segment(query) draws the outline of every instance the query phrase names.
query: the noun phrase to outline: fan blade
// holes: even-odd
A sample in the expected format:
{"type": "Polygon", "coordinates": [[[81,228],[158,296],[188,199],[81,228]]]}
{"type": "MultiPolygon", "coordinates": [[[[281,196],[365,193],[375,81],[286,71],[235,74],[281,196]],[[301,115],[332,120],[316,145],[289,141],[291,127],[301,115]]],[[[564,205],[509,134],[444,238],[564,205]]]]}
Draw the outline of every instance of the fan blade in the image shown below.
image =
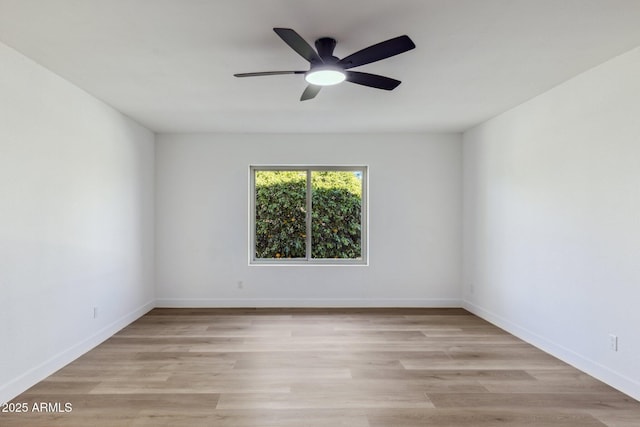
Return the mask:
{"type": "Polygon", "coordinates": [[[265,72],[260,72],[242,73],[238,73],[233,75],[236,77],[247,77],[262,76],[279,75],[300,74],[304,74],[307,72],[303,71],[267,71],[265,72]]]}
{"type": "Polygon", "coordinates": [[[309,62],[313,64],[323,62],[319,55],[316,52],[297,32],[292,29],[284,28],[273,28],[274,31],[295,51],[309,62]]]}
{"type": "Polygon", "coordinates": [[[309,84],[305,90],[304,91],[299,101],[303,101],[313,99],[318,94],[322,87],[323,86],[309,84]]]}
{"type": "Polygon", "coordinates": [[[346,80],[353,83],[375,88],[386,90],[392,90],[398,86],[402,82],[388,77],[373,74],[354,71],[346,71],[346,80]]]}
{"type": "Polygon", "coordinates": [[[411,39],[407,36],[403,35],[368,47],[352,54],[340,60],[338,64],[347,69],[374,62],[394,56],[415,48],[415,45],[411,39]]]}

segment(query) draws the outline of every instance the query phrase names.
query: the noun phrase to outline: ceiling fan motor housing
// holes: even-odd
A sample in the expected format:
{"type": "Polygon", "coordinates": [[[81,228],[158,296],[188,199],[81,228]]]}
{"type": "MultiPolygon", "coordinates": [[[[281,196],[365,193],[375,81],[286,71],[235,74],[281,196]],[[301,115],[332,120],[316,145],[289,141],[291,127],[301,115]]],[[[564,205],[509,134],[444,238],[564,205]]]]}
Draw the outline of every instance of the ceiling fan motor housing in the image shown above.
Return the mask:
{"type": "Polygon", "coordinates": [[[330,64],[337,63],[340,59],[332,55],[334,51],[337,42],[334,38],[327,37],[316,39],[315,44],[318,54],[325,64],[330,64]]]}

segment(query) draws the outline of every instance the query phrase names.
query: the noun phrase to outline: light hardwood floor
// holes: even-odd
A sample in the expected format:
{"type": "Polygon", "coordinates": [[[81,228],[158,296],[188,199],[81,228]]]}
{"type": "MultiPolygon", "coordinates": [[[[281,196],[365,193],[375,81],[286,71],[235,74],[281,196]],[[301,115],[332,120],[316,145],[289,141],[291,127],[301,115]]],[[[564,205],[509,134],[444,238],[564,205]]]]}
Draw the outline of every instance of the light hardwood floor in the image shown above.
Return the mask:
{"type": "Polygon", "coordinates": [[[11,401],[28,405],[29,413],[0,413],[0,425],[25,427],[52,426],[233,426],[301,427],[516,426],[590,427],[595,426],[640,427],[640,403],[461,309],[155,309],[108,340],[11,401]],[[41,402],[72,406],[72,412],[46,413],[31,412],[33,405],[41,402]]]}

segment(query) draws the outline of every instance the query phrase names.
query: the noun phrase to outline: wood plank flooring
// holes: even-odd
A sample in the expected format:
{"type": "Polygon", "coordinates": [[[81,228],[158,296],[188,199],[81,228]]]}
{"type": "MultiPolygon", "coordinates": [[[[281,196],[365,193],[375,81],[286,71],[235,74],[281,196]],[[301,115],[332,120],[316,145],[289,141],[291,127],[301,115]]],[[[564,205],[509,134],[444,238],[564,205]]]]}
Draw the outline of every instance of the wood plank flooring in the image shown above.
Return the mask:
{"type": "Polygon", "coordinates": [[[27,403],[28,413],[0,413],[0,427],[76,426],[222,426],[335,427],[484,426],[640,427],[640,403],[461,309],[155,309],[108,340],[14,399],[12,403],[27,403]],[[52,412],[32,412],[44,402],[52,412]],[[63,412],[66,402],[71,404],[72,412],[63,412]]]}

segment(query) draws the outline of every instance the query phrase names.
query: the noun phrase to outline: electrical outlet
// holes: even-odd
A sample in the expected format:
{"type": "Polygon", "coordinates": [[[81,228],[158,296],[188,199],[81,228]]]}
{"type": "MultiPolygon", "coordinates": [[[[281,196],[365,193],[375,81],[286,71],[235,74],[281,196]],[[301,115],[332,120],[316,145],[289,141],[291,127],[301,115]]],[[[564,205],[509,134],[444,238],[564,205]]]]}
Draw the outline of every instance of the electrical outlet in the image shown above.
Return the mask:
{"type": "Polygon", "coordinates": [[[237,288],[239,289],[243,289],[243,281],[238,281],[237,284],[237,288]]]}
{"type": "Polygon", "coordinates": [[[93,317],[94,319],[98,318],[98,307],[93,307],[93,317]]]}
{"type": "Polygon", "coordinates": [[[617,336],[613,334],[609,334],[609,346],[610,350],[618,352],[618,338],[617,336]]]}

